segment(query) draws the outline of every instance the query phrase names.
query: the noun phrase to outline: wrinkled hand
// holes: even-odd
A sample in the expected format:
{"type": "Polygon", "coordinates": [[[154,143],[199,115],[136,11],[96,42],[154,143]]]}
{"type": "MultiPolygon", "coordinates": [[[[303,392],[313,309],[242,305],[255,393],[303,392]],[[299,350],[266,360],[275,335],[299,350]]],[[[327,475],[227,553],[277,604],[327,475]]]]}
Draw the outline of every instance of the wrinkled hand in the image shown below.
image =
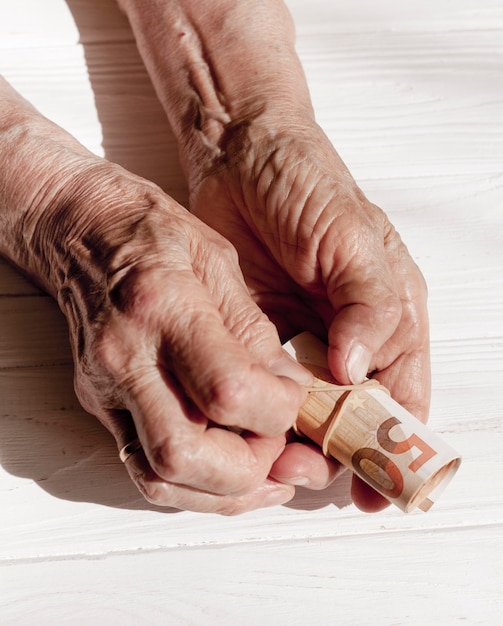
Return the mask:
{"type": "MultiPolygon", "coordinates": [[[[278,328],[283,341],[304,330],[311,330],[329,343],[328,359],[332,373],[341,384],[360,383],[367,374],[376,378],[390,390],[394,398],[424,422],[427,418],[430,390],[429,345],[425,281],[403,243],[384,213],[364,197],[326,137],[313,121],[273,133],[268,129],[244,140],[239,134],[224,164],[209,171],[191,186],[191,210],[235,245],[250,293],[278,328]]],[[[318,451],[305,444],[291,443],[275,464],[271,475],[290,484],[303,484],[316,489],[325,487],[338,472],[337,465],[322,458],[318,451]]],[[[356,504],[365,510],[377,510],[387,504],[384,500],[356,478],[353,482],[352,494],[356,504]]]]}
{"type": "Polygon", "coordinates": [[[54,214],[51,237],[66,249],[59,259],[58,276],[65,276],[57,296],[69,322],[75,362],[75,388],[83,406],[99,418],[115,437],[119,448],[138,435],[143,448],[125,462],[132,479],[150,502],[185,509],[229,514],[288,501],[295,490],[268,477],[272,464],[284,448],[286,435],[306,394],[293,378],[304,384],[311,379],[282,349],[276,330],[249,296],[232,246],[151,184],[107,163],[92,170],[92,177],[80,181],[54,214]],[[239,428],[240,435],[225,427],[239,428]]]}

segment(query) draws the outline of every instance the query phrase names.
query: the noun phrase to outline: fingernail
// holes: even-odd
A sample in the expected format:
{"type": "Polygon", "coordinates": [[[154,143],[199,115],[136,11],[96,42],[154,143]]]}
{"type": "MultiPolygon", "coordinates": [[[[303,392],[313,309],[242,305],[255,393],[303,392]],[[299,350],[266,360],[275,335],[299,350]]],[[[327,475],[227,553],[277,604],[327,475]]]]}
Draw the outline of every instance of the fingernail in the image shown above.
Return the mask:
{"type": "Polygon", "coordinates": [[[275,506],[283,504],[287,502],[292,498],[294,494],[292,490],[285,487],[284,489],[279,489],[277,488],[273,490],[268,492],[263,501],[263,506],[275,506]]]}
{"type": "Polygon", "coordinates": [[[352,348],[346,362],[346,368],[348,376],[352,384],[360,384],[366,377],[369,370],[370,362],[372,356],[369,350],[364,346],[362,344],[356,343],[352,348]]]}
{"type": "Polygon", "coordinates": [[[276,361],[270,365],[269,370],[273,374],[287,377],[295,381],[301,385],[306,386],[312,385],[313,377],[312,373],[301,365],[292,357],[288,353],[284,352],[282,356],[276,361]]]}
{"type": "Polygon", "coordinates": [[[293,477],[281,477],[277,478],[277,479],[286,484],[296,486],[305,486],[309,485],[310,481],[308,477],[302,476],[295,476],[293,477]]]}

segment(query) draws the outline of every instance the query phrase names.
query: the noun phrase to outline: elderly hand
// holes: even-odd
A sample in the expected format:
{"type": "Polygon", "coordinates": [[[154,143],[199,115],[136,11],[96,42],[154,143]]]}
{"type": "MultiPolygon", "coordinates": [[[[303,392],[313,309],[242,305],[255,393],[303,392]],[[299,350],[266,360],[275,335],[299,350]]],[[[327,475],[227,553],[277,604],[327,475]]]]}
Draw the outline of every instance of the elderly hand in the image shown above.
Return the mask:
{"type": "Polygon", "coordinates": [[[285,447],[284,435],[293,422],[305,392],[284,374],[305,382],[311,378],[283,352],[275,329],[249,297],[232,246],[154,187],[122,171],[106,166],[91,191],[84,185],[79,188],[77,201],[57,217],[60,242],[65,231],[72,232],[72,242],[65,253],[68,263],[60,269],[67,277],[59,292],[59,301],[69,320],[76,364],[76,390],[82,404],[112,431],[121,447],[136,431],[144,449],[125,462],[131,476],[150,502],[185,509],[234,513],[290,499],[294,491],[267,478],[272,464],[285,447]],[[90,203],[100,218],[75,230],[76,214],[88,214],[90,203]],[[232,427],[244,432],[243,436],[223,427],[232,427]]]}
{"type": "MultiPolygon", "coordinates": [[[[252,297],[274,322],[284,340],[304,330],[310,330],[327,339],[329,363],[333,374],[341,384],[359,383],[369,374],[390,389],[394,398],[424,422],[427,418],[429,403],[429,345],[425,282],[419,270],[384,213],[364,197],[324,134],[311,120],[284,129],[267,126],[250,134],[242,149],[237,141],[231,162],[208,172],[191,190],[191,210],[231,241],[238,250],[241,265],[252,297]]],[[[296,443],[288,446],[273,468],[272,476],[289,484],[301,484],[315,488],[323,488],[337,472],[337,467],[327,462],[312,447],[296,443]]],[[[353,498],[363,510],[376,510],[387,503],[359,480],[354,479],[353,498]]]]}
{"type": "Polygon", "coordinates": [[[295,490],[268,477],[272,464],[284,449],[286,435],[306,394],[301,385],[308,384],[312,377],[281,349],[277,331],[248,294],[232,245],[152,184],[88,152],[69,135],[38,114],[4,82],[0,81],[4,118],[0,131],[0,145],[4,159],[0,184],[0,251],[56,297],[68,321],[75,364],[75,388],[82,405],[113,433],[119,449],[138,435],[142,448],[126,460],[127,469],[139,489],[153,504],[229,514],[288,501],[295,490]]]}

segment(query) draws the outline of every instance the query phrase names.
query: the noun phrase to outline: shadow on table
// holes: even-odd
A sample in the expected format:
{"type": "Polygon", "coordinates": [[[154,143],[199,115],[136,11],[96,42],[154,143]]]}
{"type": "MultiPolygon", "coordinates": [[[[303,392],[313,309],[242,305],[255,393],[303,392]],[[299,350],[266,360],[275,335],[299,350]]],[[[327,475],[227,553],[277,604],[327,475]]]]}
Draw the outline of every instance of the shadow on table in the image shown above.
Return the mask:
{"type": "MultiPolygon", "coordinates": [[[[119,458],[114,440],[97,419],[84,411],[80,406],[74,394],[72,365],[70,361],[66,364],[0,370],[0,398],[4,398],[0,420],[0,463],[9,474],[31,480],[54,497],[75,502],[91,502],[105,506],[124,509],[157,511],[163,513],[175,513],[176,509],[150,505],[137,491],[119,458]]],[[[314,510],[331,505],[341,509],[352,502],[349,495],[350,475],[348,471],[332,486],[322,491],[312,491],[298,487],[295,498],[284,506],[300,510],[314,510]]]]}
{"type": "Polygon", "coordinates": [[[296,495],[292,500],[284,505],[285,507],[298,510],[309,511],[320,509],[329,506],[333,506],[340,510],[352,504],[352,499],[350,493],[352,472],[347,471],[328,487],[320,491],[315,491],[300,487],[296,487],[296,495]]]}
{"type": "MultiPolygon", "coordinates": [[[[28,479],[56,498],[78,502],[90,502],[116,508],[154,510],[171,513],[176,510],[153,506],[146,502],[132,483],[125,468],[119,459],[115,442],[111,436],[96,418],[86,413],[80,406],[73,390],[73,367],[70,357],[67,363],[49,364],[40,363],[32,366],[0,369],[0,463],[9,474],[28,479]]],[[[61,346],[60,352],[67,351],[69,357],[69,347],[61,346]]],[[[12,349],[19,349],[13,336],[12,349]]],[[[61,315],[61,327],[66,324],[61,315]]]]}

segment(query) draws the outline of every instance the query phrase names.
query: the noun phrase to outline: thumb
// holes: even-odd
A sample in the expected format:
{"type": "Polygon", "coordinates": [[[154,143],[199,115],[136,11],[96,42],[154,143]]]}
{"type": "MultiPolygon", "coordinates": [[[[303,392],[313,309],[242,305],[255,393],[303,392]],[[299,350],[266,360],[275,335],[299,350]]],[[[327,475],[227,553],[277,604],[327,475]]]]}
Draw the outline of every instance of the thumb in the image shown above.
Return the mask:
{"type": "Polygon", "coordinates": [[[364,262],[357,260],[346,266],[344,272],[339,274],[332,287],[329,282],[329,291],[328,295],[335,313],[329,328],[328,339],[329,344],[328,361],[332,373],[341,384],[360,384],[369,372],[376,368],[376,355],[397,329],[402,315],[402,306],[398,289],[389,266],[382,255],[382,261],[364,262]]]}

